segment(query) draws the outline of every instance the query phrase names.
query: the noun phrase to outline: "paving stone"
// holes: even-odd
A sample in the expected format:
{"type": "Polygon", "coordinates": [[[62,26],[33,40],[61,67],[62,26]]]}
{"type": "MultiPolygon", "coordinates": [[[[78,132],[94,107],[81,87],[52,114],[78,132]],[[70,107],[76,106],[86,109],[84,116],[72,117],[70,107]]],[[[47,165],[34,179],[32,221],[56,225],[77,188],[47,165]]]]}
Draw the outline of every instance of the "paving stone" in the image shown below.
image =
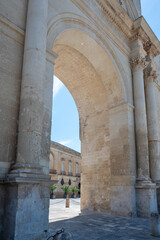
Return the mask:
{"type": "Polygon", "coordinates": [[[160,238],[156,238],[150,235],[150,219],[135,218],[131,218],[117,217],[109,215],[109,214],[93,212],[92,214],[86,215],[80,215],[80,199],[71,200],[71,206],[69,209],[65,209],[65,200],[61,199],[55,199],[51,200],[50,209],[50,232],[56,232],[57,229],[64,228],[67,232],[71,232],[73,236],[73,240],[133,240],[156,240],[160,239],[160,238]]]}

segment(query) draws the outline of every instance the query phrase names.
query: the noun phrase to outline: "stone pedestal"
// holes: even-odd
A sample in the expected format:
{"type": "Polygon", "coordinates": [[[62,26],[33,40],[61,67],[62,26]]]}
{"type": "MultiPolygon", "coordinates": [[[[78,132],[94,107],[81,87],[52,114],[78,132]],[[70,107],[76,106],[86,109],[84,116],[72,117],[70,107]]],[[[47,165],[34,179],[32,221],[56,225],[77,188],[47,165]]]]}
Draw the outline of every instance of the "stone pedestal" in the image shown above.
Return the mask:
{"type": "Polygon", "coordinates": [[[156,214],[152,213],[151,216],[151,235],[155,236],[156,237],[160,237],[160,215],[158,214],[156,214]]]}
{"type": "Polygon", "coordinates": [[[8,180],[4,184],[6,190],[5,195],[5,201],[4,205],[5,215],[4,220],[3,229],[1,233],[0,239],[4,240],[8,239],[21,240],[27,240],[46,239],[46,233],[48,230],[48,223],[49,205],[50,189],[50,185],[54,183],[50,181],[49,177],[43,175],[35,176],[37,175],[32,176],[29,174],[20,173],[17,175],[12,174],[8,175],[8,180]]]}
{"type": "Polygon", "coordinates": [[[137,211],[137,215],[138,217],[142,217],[149,218],[151,215],[151,213],[158,213],[157,206],[157,200],[156,191],[157,187],[156,184],[149,182],[151,181],[137,180],[136,187],[136,195],[137,211]]]}
{"type": "Polygon", "coordinates": [[[157,200],[158,212],[160,215],[160,181],[158,181],[157,183],[156,181],[157,189],[157,200]]]}

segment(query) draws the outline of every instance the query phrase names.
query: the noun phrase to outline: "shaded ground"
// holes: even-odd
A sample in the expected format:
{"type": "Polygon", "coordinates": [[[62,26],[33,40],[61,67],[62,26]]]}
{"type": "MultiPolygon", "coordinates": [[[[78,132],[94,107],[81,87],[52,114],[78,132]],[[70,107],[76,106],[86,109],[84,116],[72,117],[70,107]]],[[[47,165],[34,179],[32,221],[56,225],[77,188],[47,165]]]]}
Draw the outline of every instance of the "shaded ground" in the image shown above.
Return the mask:
{"type": "Polygon", "coordinates": [[[69,209],[65,208],[65,199],[56,199],[51,201],[50,210],[50,231],[54,233],[59,229],[64,228],[73,235],[73,240],[156,240],[160,239],[160,238],[152,237],[150,234],[150,221],[147,219],[133,218],[129,218],[117,217],[106,214],[100,213],[95,213],[88,215],[79,215],[80,211],[80,199],[71,199],[71,205],[69,209]]]}

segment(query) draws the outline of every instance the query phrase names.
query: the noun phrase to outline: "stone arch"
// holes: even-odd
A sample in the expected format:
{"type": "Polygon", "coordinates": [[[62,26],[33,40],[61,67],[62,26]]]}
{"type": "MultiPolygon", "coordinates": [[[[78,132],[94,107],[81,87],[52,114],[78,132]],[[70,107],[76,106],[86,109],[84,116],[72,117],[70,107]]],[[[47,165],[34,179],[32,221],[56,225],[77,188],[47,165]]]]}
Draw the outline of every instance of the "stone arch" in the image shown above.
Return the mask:
{"type": "Polygon", "coordinates": [[[129,131],[130,126],[129,121],[134,125],[133,120],[133,108],[127,103],[127,98],[124,81],[122,66],[111,44],[101,36],[99,32],[86,20],[73,18],[73,15],[65,17],[57,17],[57,20],[53,19],[48,25],[48,30],[47,49],[59,55],[55,61],[54,70],[55,74],[66,86],[75,100],[79,114],[80,120],[80,135],[82,150],[82,181],[81,210],[92,209],[102,211],[111,211],[120,215],[129,215],[134,209],[132,198],[134,194],[134,181],[131,181],[131,172],[135,173],[134,145],[132,141],[134,138],[134,129],[133,125],[129,131]],[[122,177],[119,183],[119,173],[122,177]],[[123,187],[123,196],[121,196],[121,190],[123,187]],[[114,196],[120,196],[115,198],[114,196]]]}

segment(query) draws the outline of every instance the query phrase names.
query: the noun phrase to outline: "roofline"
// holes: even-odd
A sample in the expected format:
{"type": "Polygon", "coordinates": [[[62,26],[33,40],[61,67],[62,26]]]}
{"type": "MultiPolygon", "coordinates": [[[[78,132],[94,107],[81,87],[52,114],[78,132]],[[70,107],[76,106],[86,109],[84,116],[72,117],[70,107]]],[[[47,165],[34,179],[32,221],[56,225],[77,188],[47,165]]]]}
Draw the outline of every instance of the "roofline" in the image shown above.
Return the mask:
{"type": "Polygon", "coordinates": [[[69,153],[75,154],[77,156],[81,157],[81,153],[72,149],[61,144],[54,141],[51,141],[51,146],[52,146],[60,150],[62,150],[69,153]]]}

